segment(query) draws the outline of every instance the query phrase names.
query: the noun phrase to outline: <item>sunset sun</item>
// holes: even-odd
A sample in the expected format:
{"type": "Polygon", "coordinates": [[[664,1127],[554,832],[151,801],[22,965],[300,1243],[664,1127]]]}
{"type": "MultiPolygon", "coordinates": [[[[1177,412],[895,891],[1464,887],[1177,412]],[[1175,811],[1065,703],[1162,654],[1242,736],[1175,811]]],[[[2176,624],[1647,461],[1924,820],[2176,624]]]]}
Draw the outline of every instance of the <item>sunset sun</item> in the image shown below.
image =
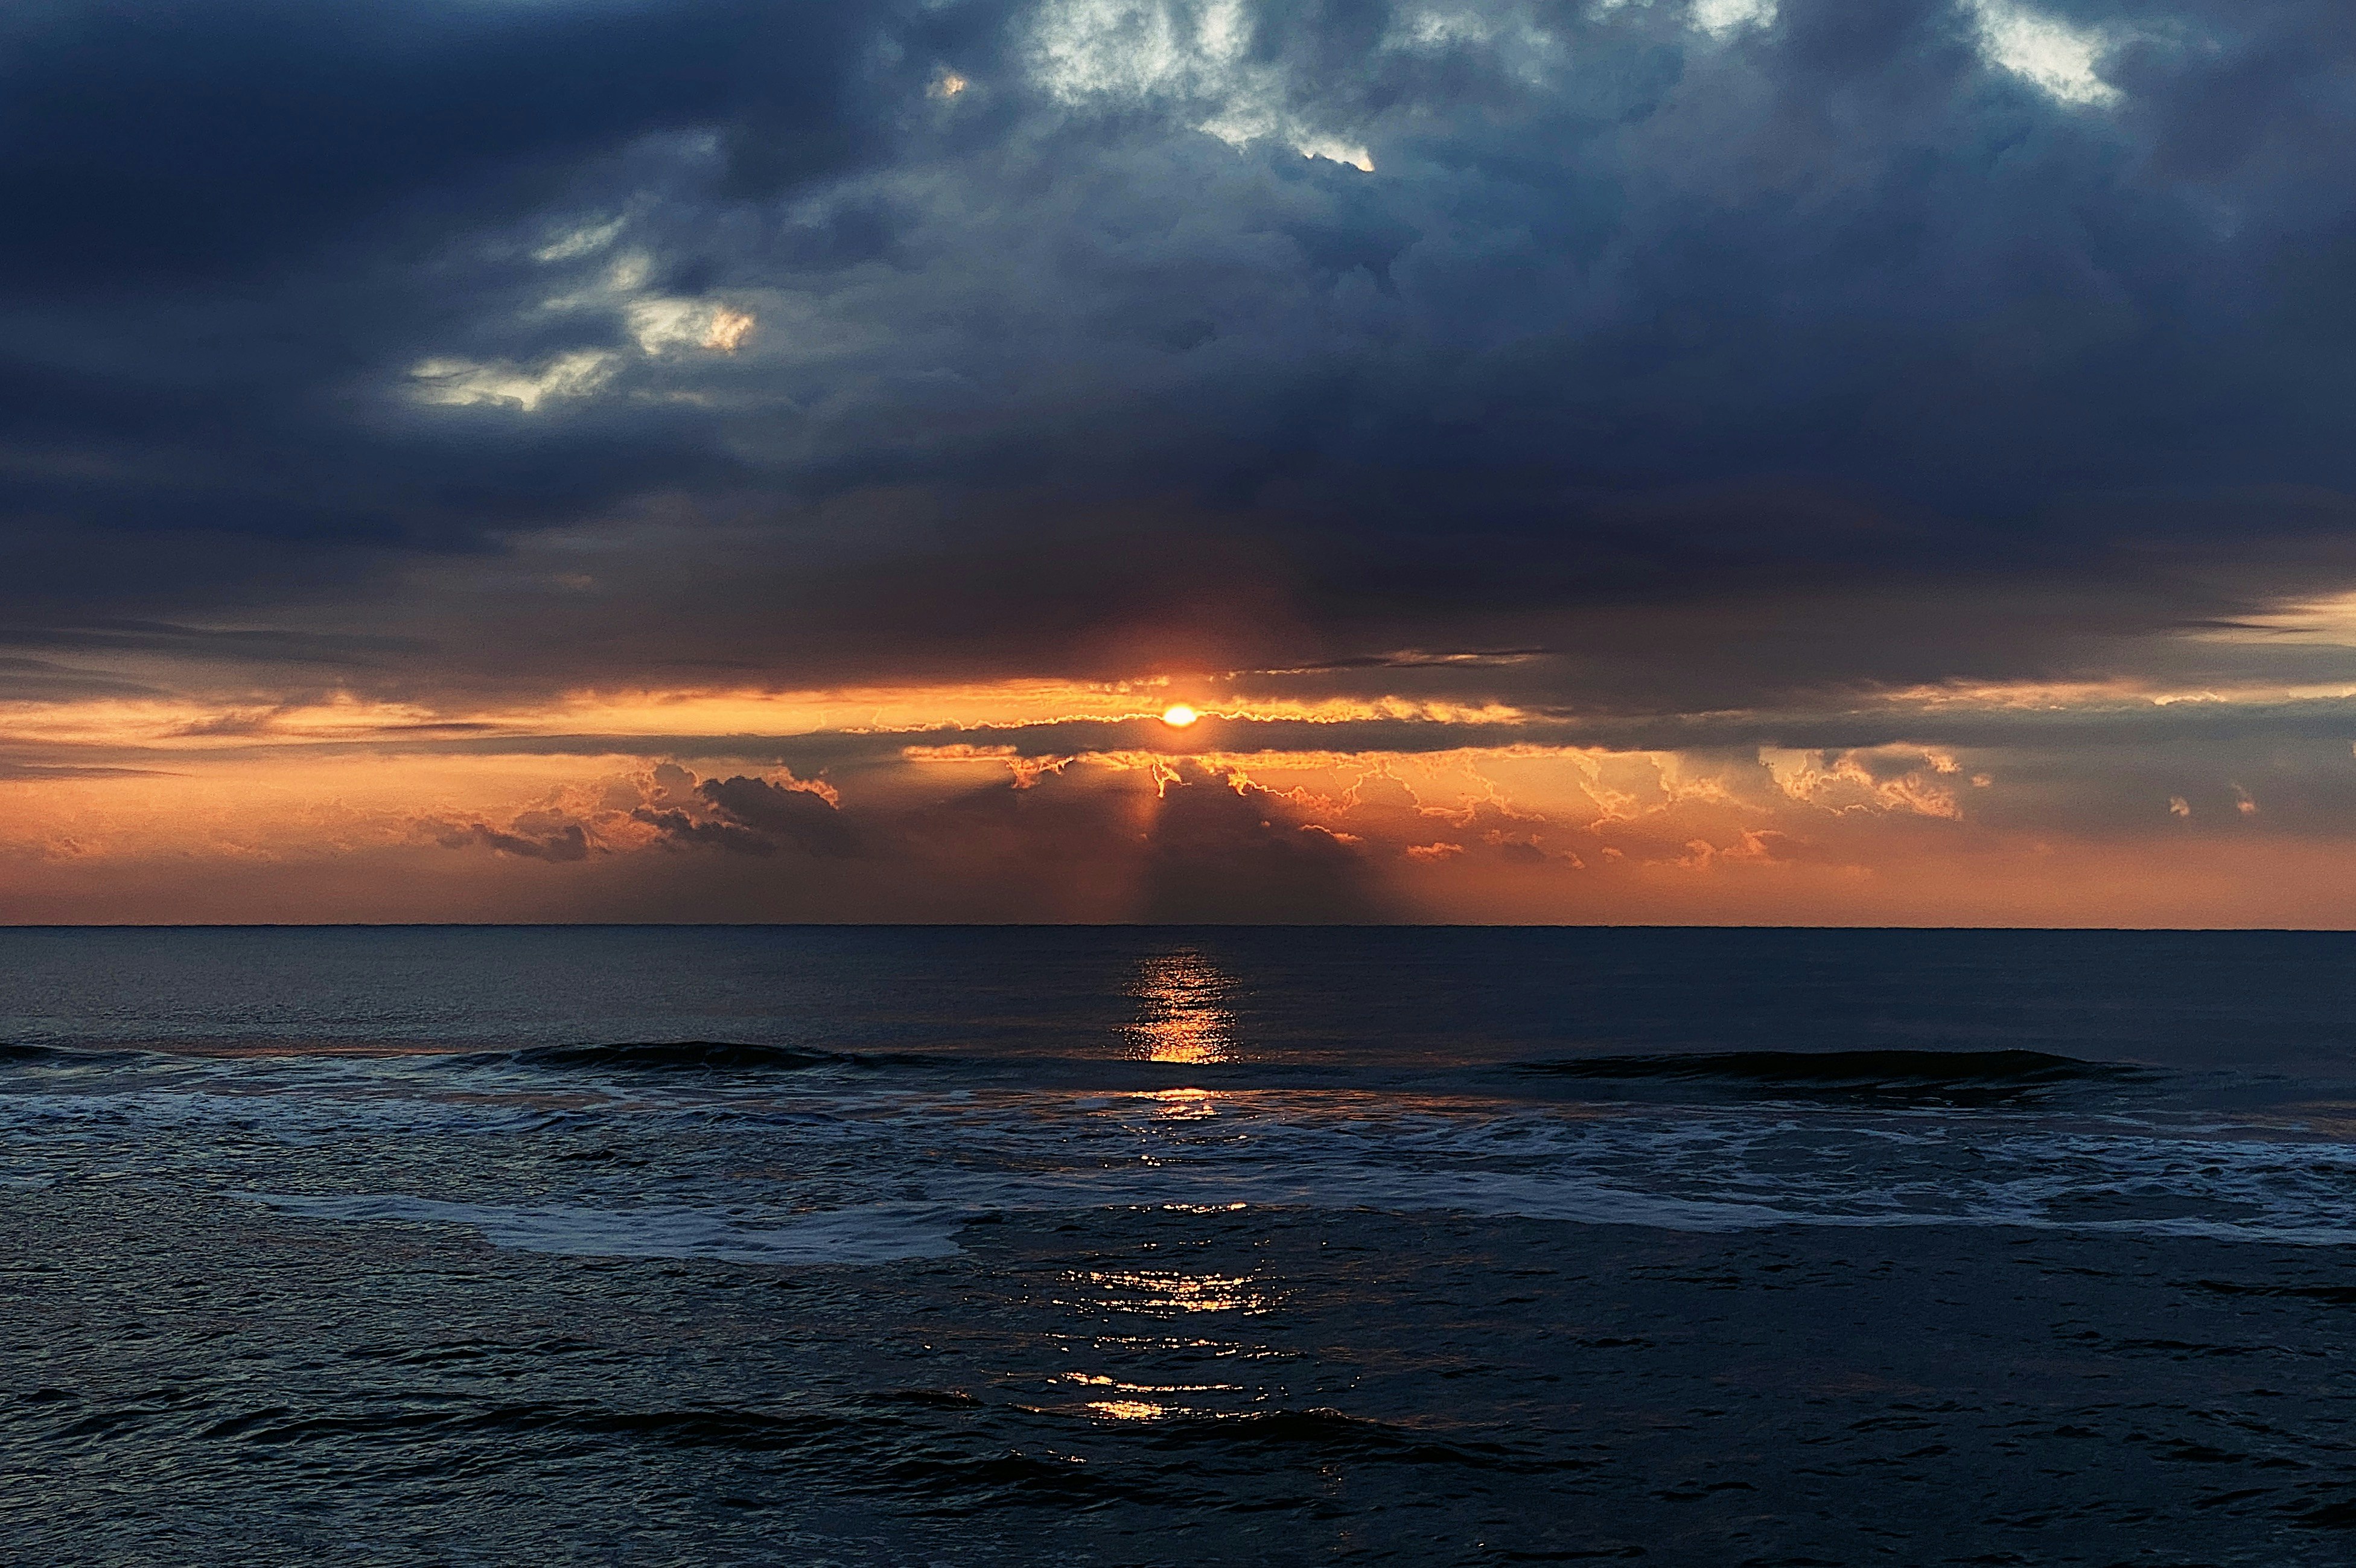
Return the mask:
{"type": "Polygon", "coordinates": [[[1162,722],[1173,727],[1183,728],[1195,724],[1200,716],[1196,710],[1187,704],[1180,703],[1166,708],[1161,715],[1162,722]]]}

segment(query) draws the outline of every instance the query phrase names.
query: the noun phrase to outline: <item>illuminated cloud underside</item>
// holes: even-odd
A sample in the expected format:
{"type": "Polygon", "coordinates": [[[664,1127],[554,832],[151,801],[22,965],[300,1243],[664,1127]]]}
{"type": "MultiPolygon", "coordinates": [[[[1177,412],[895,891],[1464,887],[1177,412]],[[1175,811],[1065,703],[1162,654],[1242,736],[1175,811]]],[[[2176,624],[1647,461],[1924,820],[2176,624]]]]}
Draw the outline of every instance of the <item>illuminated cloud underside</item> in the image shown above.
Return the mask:
{"type": "Polygon", "coordinates": [[[1655,745],[1633,745],[1629,721],[1480,703],[1278,694],[1299,672],[1098,686],[1048,683],[842,692],[585,693],[541,708],[453,712],[351,697],[259,710],[135,699],[20,705],[1,778],[7,918],[395,919],[449,918],[1391,919],[2061,923],[2330,923],[2350,855],[2337,817],[2356,796],[2356,754],[2329,734],[2356,721],[2356,693],[2135,692],[2100,686],[1918,690],[1828,710],[1655,720],[1655,745]],[[2299,757],[2219,754],[2213,738],[2303,709],[2317,737],[2299,757]],[[1963,745],[1882,738],[1911,733],[1962,735],[1963,745]],[[2070,760],[2097,736],[2100,768],[2070,760]]]}

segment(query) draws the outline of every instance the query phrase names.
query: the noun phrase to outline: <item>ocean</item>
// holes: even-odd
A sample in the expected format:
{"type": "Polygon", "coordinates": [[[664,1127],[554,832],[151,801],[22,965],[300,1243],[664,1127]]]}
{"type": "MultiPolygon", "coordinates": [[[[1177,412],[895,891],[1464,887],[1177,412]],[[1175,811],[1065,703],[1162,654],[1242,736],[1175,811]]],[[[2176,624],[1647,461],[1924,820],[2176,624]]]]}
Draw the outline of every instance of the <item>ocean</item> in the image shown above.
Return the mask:
{"type": "Polygon", "coordinates": [[[659,928],[0,929],[0,1562],[41,1564],[1451,1564],[1639,1560],[1663,1564],[2338,1564],[2356,1552],[2356,938],[2338,934],[1440,929],[659,928]]]}

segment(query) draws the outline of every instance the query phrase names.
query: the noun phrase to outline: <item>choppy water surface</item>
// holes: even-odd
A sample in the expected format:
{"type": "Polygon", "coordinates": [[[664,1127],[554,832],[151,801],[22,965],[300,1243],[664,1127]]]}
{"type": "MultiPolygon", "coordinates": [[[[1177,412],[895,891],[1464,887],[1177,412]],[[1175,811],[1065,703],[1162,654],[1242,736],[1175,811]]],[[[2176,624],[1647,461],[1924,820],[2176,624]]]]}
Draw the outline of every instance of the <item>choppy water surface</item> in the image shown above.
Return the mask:
{"type": "Polygon", "coordinates": [[[1093,1563],[1653,1560],[1670,1563],[2340,1563],[2356,1544],[2349,1331],[2356,1301],[2356,939],[2276,934],[503,929],[0,932],[0,1557],[13,1563],[1093,1563]]]}

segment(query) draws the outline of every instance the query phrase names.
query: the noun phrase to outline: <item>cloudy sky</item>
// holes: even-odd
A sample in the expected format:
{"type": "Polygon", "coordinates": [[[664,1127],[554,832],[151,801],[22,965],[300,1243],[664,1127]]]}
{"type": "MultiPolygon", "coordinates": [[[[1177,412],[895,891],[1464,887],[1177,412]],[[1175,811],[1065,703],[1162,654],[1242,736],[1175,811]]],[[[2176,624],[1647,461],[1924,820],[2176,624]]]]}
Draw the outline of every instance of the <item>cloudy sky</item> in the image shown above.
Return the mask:
{"type": "Polygon", "coordinates": [[[1372,919],[2348,926],[2356,922],[2356,17],[2347,0],[19,0],[0,22],[0,920],[1372,919]]]}

